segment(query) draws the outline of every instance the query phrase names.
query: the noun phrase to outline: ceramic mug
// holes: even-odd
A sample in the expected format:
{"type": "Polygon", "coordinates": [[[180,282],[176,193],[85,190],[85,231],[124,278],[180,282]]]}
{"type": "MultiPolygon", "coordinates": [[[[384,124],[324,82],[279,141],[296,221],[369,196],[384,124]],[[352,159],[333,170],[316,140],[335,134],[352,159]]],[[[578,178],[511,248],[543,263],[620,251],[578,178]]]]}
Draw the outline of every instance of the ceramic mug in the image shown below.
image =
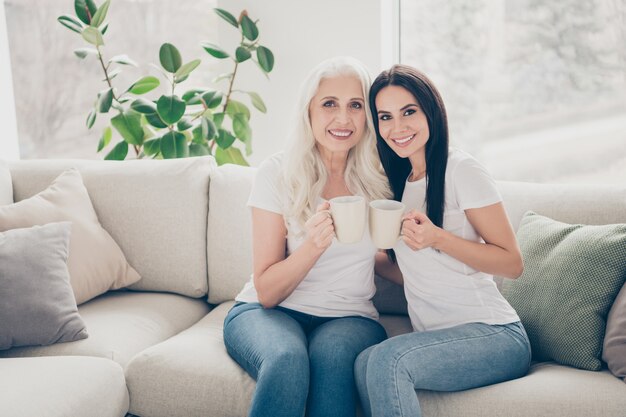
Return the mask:
{"type": "Polygon", "coordinates": [[[366,220],[366,208],[365,199],[360,196],[341,196],[329,200],[330,206],[330,214],[333,220],[337,240],[341,243],[354,243],[358,242],[362,239],[365,228],[366,220]]]}
{"type": "Polygon", "coordinates": [[[371,238],[378,249],[392,249],[400,236],[402,221],[406,206],[402,203],[394,200],[387,200],[383,199],[370,202],[369,207],[369,227],[371,238]]]}

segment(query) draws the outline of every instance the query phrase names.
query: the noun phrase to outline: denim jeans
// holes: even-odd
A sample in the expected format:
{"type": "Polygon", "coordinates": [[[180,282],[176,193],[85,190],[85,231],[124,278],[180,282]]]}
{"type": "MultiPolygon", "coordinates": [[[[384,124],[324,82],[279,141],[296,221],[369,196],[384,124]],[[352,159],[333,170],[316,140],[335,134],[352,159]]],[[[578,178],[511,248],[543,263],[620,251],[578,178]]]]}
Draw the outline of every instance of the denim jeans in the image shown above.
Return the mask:
{"type": "Polygon", "coordinates": [[[524,376],[528,371],[531,358],[530,344],[525,331],[520,322],[502,325],[490,325],[482,323],[472,323],[439,330],[409,333],[391,338],[362,352],[355,362],[355,377],[365,416],[384,417],[421,417],[420,403],[414,390],[457,391],[484,386],[524,376]]]}
{"type": "Polygon", "coordinates": [[[383,341],[387,336],[383,327],[377,321],[363,317],[343,317],[337,318],[319,317],[280,307],[265,309],[258,303],[238,303],[229,312],[224,323],[224,341],[229,354],[257,383],[248,416],[253,417],[302,417],[306,413],[307,417],[354,417],[356,412],[357,394],[354,378],[354,362],[359,353],[368,347],[383,341]]]}

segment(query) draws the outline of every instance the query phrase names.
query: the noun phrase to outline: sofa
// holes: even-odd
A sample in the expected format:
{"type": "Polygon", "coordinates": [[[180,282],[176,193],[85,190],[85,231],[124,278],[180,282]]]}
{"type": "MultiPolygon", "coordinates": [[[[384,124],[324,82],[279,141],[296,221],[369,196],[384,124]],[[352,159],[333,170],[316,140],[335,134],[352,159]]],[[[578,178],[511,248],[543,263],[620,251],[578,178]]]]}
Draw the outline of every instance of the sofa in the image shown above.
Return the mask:
{"type": "MultiPolygon", "coordinates": [[[[222,337],[222,323],[236,295],[251,275],[251,224],[246,202],[256,169],[231,165],[217,166],[211,156],[176,160],[89,161],[85,160],[29,160],[9,162],[13,201],[17,202],[44,190],[62,171],[75,166],[80,172],[100,222],[117,243],[142,279],[129,287],[108,292],[77,306],[89,334],[86,339],[46,346],[18,347],[0,351],[0,416],[126,416],[245,416],[256,384],[227,354],[222,337]]],[[[613,417],[626,416],[626,384],[606,370],[587,371],[551,362],[534,362],[527,377],[457,393],[417,391],[425,416],[613,417]]],[[[564,222],[592,224],[626,223],[626,186],[559,185],[498,182],[512,224],[516,229],[527,209],[564,222]]],[[[411,331],[402,288],[377,277],[377,293],[374,300],[389,337],[411,331]]],[[[6,185],[0,194],[9,195],[6,185]]]]}

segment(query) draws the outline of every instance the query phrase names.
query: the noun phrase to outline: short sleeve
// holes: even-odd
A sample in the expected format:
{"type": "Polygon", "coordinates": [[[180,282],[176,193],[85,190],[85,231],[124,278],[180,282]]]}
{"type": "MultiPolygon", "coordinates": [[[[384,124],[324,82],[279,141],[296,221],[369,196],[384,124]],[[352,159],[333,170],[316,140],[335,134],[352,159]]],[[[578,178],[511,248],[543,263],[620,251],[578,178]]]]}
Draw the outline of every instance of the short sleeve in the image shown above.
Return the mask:
{"type": "Polygon", "coordinates": [[[247,204],[247,206],[267,210],[279,214],[283,214],[283,205],[280,197],[285,194],[280,191],[282,162],[281,154],[277,154],[264,161],[259,167],[256,174],[247,204]]]}
{"type": "Polygon", "coordinates": [[[495,182],[485,167],[472,157],[468,155],[462,159],[455,168],[453,175],[454,188],[458,206],[462,210],[484,207],[503,201],[495,182]]]}

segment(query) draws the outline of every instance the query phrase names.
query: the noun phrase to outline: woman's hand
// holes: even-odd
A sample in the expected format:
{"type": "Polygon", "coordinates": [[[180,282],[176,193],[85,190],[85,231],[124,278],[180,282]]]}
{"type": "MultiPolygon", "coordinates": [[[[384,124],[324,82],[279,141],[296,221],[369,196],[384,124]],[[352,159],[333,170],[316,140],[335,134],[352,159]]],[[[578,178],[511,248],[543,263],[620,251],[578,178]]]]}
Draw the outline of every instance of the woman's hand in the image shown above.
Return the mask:
{"type": "Polygon", "coordinates": [[[416,210],[412,210],[403,216],[401,234],[406,245],[413,250],[418,250],[430,247],[434,248],[438,240],[441,229],[433,224],[427,216],[427,215],[416,210]]]}
{"type": "Polygon", "coordinates": [[[308,240],[319,250],[323,251],[330,246],[335,235],[333,222],[329,212],[330,206],[329,202],[324,202],[317,207],[316,214],[309,219],[305,224],[305,229],[308,240]]]}

